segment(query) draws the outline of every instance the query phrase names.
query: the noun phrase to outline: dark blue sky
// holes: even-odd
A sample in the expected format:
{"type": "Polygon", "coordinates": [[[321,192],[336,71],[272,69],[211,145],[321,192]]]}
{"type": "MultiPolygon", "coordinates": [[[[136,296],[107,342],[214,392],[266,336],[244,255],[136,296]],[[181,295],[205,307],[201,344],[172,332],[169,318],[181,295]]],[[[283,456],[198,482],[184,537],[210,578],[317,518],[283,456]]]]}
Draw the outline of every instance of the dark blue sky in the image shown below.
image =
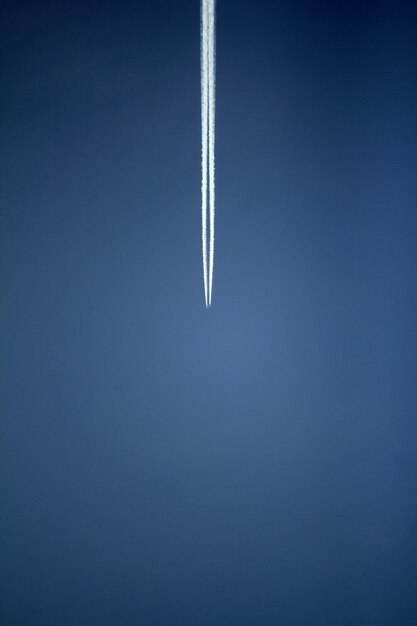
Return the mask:
{"type": "Polygon", "coordinates": [[[0,238],[1,254],[1,499],[0,622],[9,626],[416,626],[417,614],[417,12],[411,2],[218,1],[217,136],[217,230],[213,308],[204,308],[200,239],[200,151],[199,6],[197,1],[3,2],[0,36],[2,57],[0,238]]]}

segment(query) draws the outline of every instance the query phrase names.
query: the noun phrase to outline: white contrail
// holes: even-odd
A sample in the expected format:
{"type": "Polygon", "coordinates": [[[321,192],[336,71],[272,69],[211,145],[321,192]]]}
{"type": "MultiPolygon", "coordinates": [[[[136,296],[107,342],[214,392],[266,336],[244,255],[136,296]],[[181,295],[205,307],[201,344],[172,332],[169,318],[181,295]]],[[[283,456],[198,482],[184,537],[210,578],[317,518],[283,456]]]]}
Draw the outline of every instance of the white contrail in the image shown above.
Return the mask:
{"type": "Polygon", "coordinates": [[[202,249],[203,263],[204,285],[205,300],[206,308],[208,304],[207,243],[207,200],[208,158],[208,23],[207,0],[202,0],[201,7],[201,21],[200,25],[201,39],[201,113],[202,135],[202,181],[201,185],[202,199],[202,249]]]}
{"type": "Polygon", "coordinates": [[[214,233],[215,211],[215,184],[214,180],[215,172],[215,0],[201,0],[201,103],[202,111],[201,115],[202,127],[202,246],[205,298],[206,306],[211,306],[214,262],[214,233]],[[209,209],[210,217],[209,228],[210,232],[209,245],[209,269],[207,259],[207,200],[209,200],[209,209]]]}
{"type": "Polygon", "coordinates": [[[215,56],[215,0],[209,0],[209,7],[209,81],[208,85],[209,93],[209,182],[210,214],[210,249],[209,272],[209,306],[211,305],[212,297],[214,258],[215,220],[215,99],[216,95],[215,56]]]}

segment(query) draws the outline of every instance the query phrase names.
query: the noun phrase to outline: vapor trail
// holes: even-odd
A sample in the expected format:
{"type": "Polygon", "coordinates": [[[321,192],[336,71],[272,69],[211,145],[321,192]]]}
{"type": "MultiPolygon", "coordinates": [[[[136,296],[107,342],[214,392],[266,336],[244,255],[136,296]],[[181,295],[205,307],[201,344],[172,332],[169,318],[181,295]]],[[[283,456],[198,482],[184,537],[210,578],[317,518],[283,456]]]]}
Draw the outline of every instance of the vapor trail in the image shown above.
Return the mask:
{"type": "Polygon", "coordinates": [[[202,247],[203,265],[204,285],[205,303],[207,308],[208,304],[208,279],[207,256],[207,191],[208,169],[208,65],[208,21],[207,0],[202,0],[201,7],[200,35],[201,37],[201,105],[202,155],[201,159],[202,177],[201,187],[202,199],[202,247]]]}
{"type": "Polygon", "coordinates": [[[209,117],[209,177],[210,185],[209,189],[210,205],[210,248],[209,271],[209,306],[211,305],[213,280],[214,258],[215,222],[215,102],[216,94],[215,55],[216,51],[215,46],[215,0],[209,0],[209,52],[209,117]]]}
{"type": "Polygon", "coordinates": [[[201,112],[202,134],[202,245],[204,284],[205,300],[206,306],[211,306],[214,260],[215,195],[215,65],[215,0],[201,0],[201,112]],[[209,264],[207,258],[208,223],[207,216],[207,207],[209,203],[209,264]]]}

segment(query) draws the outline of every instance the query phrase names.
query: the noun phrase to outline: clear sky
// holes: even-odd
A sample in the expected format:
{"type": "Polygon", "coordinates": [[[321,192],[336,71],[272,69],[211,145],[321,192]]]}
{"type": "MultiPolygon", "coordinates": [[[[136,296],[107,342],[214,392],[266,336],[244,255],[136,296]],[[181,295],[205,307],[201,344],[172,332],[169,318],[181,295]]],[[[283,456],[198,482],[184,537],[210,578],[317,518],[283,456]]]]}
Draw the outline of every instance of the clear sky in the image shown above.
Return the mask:
{"type": "Polygon", "coordinates": [[[212,309],[205,309],[201,255],[199,5],[197,1],[13,1],[3,2],[0,34],[2,65],[1,113],[0,270],[1,414],[0,621],[3,626],[414,626],[417,622],[417,12],[412,2],[218,1],[217,46],[216,253],[212,309]]]}

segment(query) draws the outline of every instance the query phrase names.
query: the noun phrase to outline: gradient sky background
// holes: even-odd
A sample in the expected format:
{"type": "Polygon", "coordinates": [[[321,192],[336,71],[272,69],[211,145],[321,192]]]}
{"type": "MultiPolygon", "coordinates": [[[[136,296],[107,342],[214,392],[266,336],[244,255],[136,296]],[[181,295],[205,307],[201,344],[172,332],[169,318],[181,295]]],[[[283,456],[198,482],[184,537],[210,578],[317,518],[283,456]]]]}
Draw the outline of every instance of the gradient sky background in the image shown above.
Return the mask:
{"type": "Polygon", "coordinates": [[[217,134],[217,230],[213,309],[204,308],[200,235],[200,144],[199,5],[197,1],[9,1],[3,3],[0,33],[2,63],[1,118],[1,441],[1,624],[11,626],[415,626],[417,618],[417,11],[412,2],[218,1],[217,134]]]}

